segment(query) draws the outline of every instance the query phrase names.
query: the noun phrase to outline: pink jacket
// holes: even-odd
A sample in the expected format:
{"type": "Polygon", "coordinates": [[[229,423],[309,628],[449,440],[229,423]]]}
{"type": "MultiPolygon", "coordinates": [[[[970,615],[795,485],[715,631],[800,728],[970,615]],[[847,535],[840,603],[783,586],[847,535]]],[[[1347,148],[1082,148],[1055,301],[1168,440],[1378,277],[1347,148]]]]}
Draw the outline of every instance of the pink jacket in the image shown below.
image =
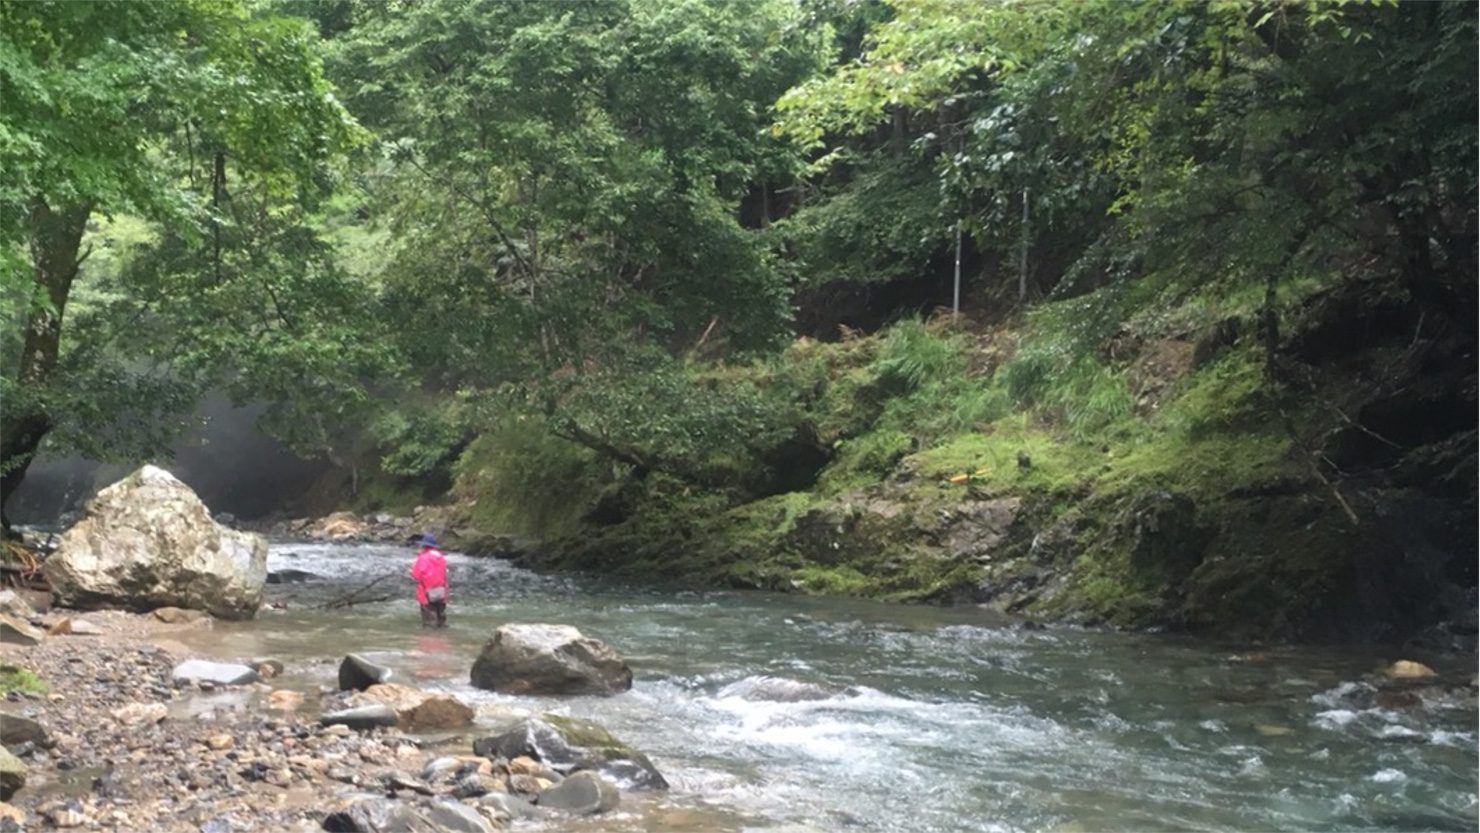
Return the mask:
{"type": "Polygon", "coordinates": [[[433,587],[448,586],[445,556],[435,547],[422,547],[411,570],[411,575],[417,584],[416,596],[419,604],[428,603],[427,590],[433,587]]]}

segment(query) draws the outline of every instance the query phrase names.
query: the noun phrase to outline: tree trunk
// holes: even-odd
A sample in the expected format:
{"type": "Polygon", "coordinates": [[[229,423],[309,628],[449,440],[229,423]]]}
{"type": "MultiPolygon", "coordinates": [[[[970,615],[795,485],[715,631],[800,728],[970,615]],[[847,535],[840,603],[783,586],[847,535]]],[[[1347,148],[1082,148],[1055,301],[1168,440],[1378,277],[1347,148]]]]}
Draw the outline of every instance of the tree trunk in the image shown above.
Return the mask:
{"type": "MultiPolygon", "coordinates": [[[[81,261],[79,247],[91,209],[90,203],[68,205],[56,211],[39,198],[33,201],[27,221],[34,284],[45,294],[46,304],[33,303],[29,311],[16,381],[19,388],[29,393],[47,384],[58,363],[64,310],[81,261]]],[[[51,417],[34,400],[22,405],[20,411],[8,406],[0,423],[0,512],[0,522],[7,532],[10,528],[9,518],[3,508],[20,485],[39,445],[53,425],[51,417]]]]}

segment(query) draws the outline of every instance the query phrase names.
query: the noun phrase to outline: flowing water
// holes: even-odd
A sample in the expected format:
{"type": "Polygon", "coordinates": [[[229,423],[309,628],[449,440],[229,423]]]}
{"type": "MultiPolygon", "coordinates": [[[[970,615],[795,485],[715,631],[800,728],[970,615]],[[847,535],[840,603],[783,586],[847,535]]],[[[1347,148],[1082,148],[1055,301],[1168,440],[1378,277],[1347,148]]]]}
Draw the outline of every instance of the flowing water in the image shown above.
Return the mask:
{"type": "Polygon", "coordinates": [[[587,717],[648,754],[674,785],[668,794],[625,794],[622,812],[557,829],[601,831],[1032,831],[1273,830],[1475,830],[1477,822],[1477,738],[1472,657],[1420,657],[1439,669],[1449,686],[1426,693],[1423,707],[1401,711],[1375,708],[1365,678],[1394,657],[1379,650],[1271,649],[1263,652],[1175,638],[1066,629],[1026,630],[975,609],[946,609],[752,592],[670,592],[537,575],[494,560],[449,556],[453,593],[447,631],[420,630],[408,580],[392,579],[397,599],[331,612],[311,606],[386,572],[405,573],[413,553],[383,546],[277,543],[271,549],[270,568],[307,570],[326,580],[269,589],[288,606],[243,624],[220,623],[193,647],[222,657],[275,656],[289,665],[285,686],[332,685],[339,658],[354,651],[396,669],[396,680],[510,707],[587,717]],[[566,622],[617,647],[635,670],[634,690],[612,698],[519,699],[469,687],[468,669],[491,629],[506,622],[566,622]]]}

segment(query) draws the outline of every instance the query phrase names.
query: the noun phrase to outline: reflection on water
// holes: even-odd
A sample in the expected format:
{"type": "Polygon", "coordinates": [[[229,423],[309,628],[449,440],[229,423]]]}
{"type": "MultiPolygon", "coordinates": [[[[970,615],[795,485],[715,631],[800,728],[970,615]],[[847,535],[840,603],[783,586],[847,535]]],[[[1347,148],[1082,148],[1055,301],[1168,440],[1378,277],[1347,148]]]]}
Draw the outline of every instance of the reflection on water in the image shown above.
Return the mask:
{"type": "Polygon", "coordinates": [[[407,660],[410,667],[411,677],[415,685],[425,687],[430,683],[445,681],[456,678],[467,673],[467,665],[454,648],[452,641],[442,632],[423,632],[416,637],[415,646],[407,660]]]}
{"type": "Polygon", "coordinates": [[[530,574],[496,561],[449,556],[456,594],[447,631],[422,631],[408,578],[393,601],[327,612],[314,606],[386,572],[404,573],[413,555],[407,548],[283,544],[273,546],[271,564],[331,577],[328,581],[269,588],[288,608],[196,635],[198,649],[223,657],[276,656],[289,664],[281,684],[305,688],[333,684],[339,658],[352,651],[396,669],[396,681],[451,691],[471,701],[592,718],[650,755],[675,787],[666,795],[629,795],[618,814],[559,824],[559,830],[599,831],[1384,830],[1474,830],[1477,822],[1474,657],[1416,657],[1439,669],[1449,688],[1427,692],[1415,708],[1383,709],[1359,680],[1395,657],[1381,652],[1286,649],[1247,650],[1181,639],[1057,629],[1026,632],[978,611],[751,593],[669,593],[530,574]],[[493,627],[513,621],[569,623],[618,647],[634,666],[634,690],[613,698],[516,699],[471,689],[467,670],[493,627]]]}

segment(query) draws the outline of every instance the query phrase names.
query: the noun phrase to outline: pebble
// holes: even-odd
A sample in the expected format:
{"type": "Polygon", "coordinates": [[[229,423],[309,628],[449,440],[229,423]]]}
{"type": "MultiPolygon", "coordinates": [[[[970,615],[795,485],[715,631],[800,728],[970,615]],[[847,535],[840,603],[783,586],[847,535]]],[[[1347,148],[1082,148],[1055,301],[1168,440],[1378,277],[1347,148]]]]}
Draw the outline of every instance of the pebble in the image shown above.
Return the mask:
{"type": "MultiPolygon", "coordinates": [[[[242,688],[235,700],[205,699],[192,681],[177,690],[171,675],[186,647],[161,650],[140,642],[156,625],[151,618],[110,611],[89,614],[105,633],[93,639],[53,639],[15,654],[52,686],[52,695],[18,699],[26,713],[48,729],[55,746],[29,750],[28,763],[51,783],[66,778],[90,791],[88,801],[63,801],[21,789],[7,806],[0,804],[0,831],[12,825],[25,829],[156,831],[160,833],[243,833],[250,830],[279,830],[300,833],[317,830],[335,795],[354,790],[388,789],[399,793],[403,802],[423,806],[431,795],[475,805],[488,821],[512,816],[504,805],[484,805],[485,798],[510,793],[507,766],[472,755],[467,747],[442,755],[419,738],[389,726],[358,732],[346,725],[320,726],[315,718],[295,712],[305,697],[288,689],[242,688]],[[173,701],[186,701],[180,719],[171,719],[173,701]]],[[[544,766],[532,761],[520,785],[532,796],[552,783],[544,766]]],[[[344,702],[331,693],[324,706],[331,711],[344,702]]],[[[529,808],[509,797],[506,805],[529,808]]],[[[260,676],[265,662],[253,661],[260,676]]]]}

